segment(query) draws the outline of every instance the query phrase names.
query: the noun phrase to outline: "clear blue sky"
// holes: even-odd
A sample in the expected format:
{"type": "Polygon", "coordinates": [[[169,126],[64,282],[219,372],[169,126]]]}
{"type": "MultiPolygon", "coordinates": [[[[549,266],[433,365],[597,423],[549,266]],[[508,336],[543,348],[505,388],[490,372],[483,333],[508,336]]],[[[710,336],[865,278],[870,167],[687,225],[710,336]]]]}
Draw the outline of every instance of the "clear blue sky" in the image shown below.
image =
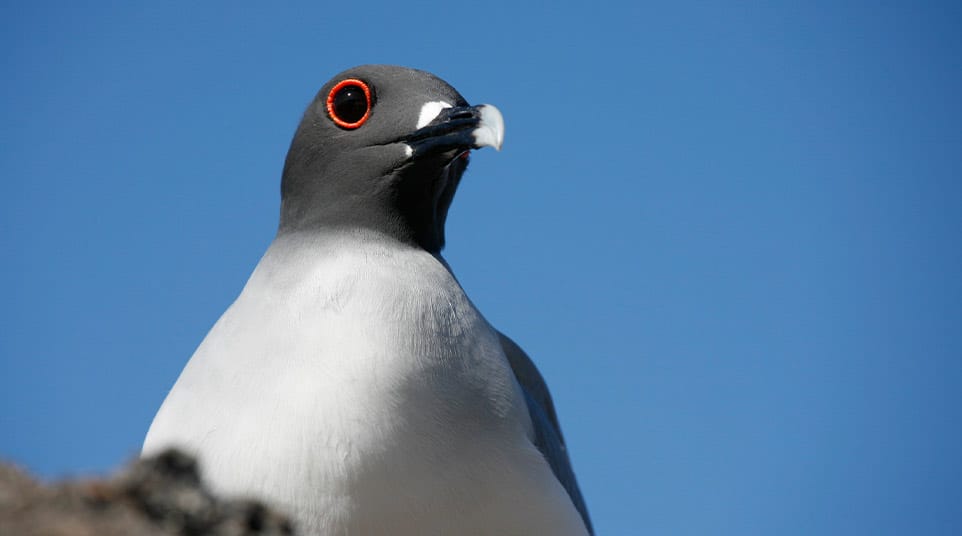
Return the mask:
{"type": "Polygon", "coordinates": [[[538,362],[553,390],[583,489],[600,535],[959,534],[962,530],[962,3],[677,2],[530,6],[523,3],[199,3],[195,2],[5,3],[0,10],[0,276],[0,454],[48,477],[104,472],[135,454],[155,410],[197,344],[240,289],[276,230],[281,165],[293,130],[316,89],[334,73],[359,63],[396,63],[426,69],[449,81],[473,103],[494,103],[505,113],[506,148],[477,153],[451,210],[446,255],[473,300],[492,323],[518,340],[538,362]]]}

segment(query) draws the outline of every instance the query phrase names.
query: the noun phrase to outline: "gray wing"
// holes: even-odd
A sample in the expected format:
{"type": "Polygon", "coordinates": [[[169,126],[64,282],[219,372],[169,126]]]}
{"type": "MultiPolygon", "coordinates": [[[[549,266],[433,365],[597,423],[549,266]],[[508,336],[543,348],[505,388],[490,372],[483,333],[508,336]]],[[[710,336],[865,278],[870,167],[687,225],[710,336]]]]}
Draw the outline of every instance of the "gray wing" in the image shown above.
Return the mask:
{"type": "Polygon", "coordinates": [[[499,332],[502,347],[524,394],[535,434],[534,443],[547,460],[553,472],[564,487],[581,516],[590,535],[594,533],[588,512],[572,469],[551,396],[543,378],[534,364],[522,349],[508,337],[499,332]]]}

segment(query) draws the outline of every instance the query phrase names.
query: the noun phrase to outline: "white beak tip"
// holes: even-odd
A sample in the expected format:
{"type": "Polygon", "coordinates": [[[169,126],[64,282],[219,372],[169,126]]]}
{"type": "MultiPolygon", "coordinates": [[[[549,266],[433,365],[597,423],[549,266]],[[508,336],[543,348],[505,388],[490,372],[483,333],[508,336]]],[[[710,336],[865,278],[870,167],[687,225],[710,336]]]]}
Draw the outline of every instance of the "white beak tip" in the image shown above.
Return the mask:
{"type": "Polygon", "coordinates": [[[487,146],[499,151],[503,145],[504,135],[504,121],[501,112],[493,105],[484,104],[479,106],[481,118],[479,125],[476,127],[473,133],[475,140],[475,150],[487,146]]]}

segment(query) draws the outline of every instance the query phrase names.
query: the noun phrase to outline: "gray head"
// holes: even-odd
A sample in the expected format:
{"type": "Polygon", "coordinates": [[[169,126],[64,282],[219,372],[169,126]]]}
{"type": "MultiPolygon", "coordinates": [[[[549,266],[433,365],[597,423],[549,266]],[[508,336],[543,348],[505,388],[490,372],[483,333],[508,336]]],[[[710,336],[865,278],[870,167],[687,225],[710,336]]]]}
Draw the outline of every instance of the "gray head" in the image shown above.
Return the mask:
{"type": "Polygon", "coordinates": [[[466,168],[470,149],[488,146],[499,148],[504,135],[500,112],[489,104],[471,107],[455,89],[430,73],[396,66],[366,65],[343,71],[324,85],[306,110],[287,155],[282,180],[282,207],[279,233],[324,228],[370,228],[436,254],[444,245],[444,221],[462,174],[466,168]]]}

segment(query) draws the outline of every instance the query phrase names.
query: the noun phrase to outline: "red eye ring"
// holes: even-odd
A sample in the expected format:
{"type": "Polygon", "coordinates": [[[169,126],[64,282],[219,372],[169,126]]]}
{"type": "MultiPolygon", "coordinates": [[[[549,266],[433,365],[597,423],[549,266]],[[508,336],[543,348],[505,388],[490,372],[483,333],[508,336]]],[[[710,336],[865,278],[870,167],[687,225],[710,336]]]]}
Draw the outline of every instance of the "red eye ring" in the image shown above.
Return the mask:
{"type": "MultiPolygon", "coordinates": [[[[370,116],[372,106],[371,91],[367,83],[357,79],[344,79],[336,84],[329,93],[326,100],[326,106],[328,114],[334,123],[343,128],[348,129],[355,129],[361,126],[367,121],[370,116]],[[341,96],[343,91],[352,87],[358,88],[363,92],[364,100],[364,111],[360,118],[354,119],[353,117],[343,118],[344,112],[343,108],[340,112],[336,108],[344,104],[335,101],[341,96]]],[[[349,104],[355,106],[360,103],[354,102],[349,104]]],[[[357,107],[353,111],[357,112],[357,107]]]]}

